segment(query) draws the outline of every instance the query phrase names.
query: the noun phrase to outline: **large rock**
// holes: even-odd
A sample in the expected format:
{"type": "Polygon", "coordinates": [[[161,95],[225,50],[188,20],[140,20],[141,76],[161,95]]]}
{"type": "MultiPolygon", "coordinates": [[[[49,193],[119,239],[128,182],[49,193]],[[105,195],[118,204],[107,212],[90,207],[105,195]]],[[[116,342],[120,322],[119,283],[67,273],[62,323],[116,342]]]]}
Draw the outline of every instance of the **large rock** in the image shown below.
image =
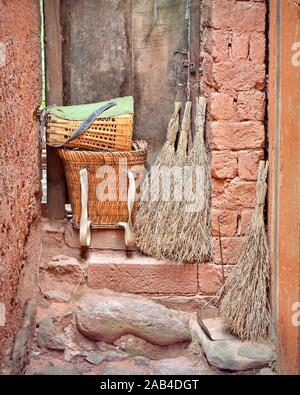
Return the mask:
{"type": "Polygon", "coordinates": [[[242,342],[238,340],[224,340],[214,341],[210,340],[196,320],[191,319],[190,325],[192,336],[198,340],[209,363],[211,365],[223,370],[236,371],[241,371],[265,367],[273,362],[275,357],[273,349],[269,344],[262,344],[246,342],[242,342]]]}
{"type": "Polygon", "coordinates": [[[39,347],[44,347],[53,350],[61,351],[65,349],[65,346],[60,337],[54,325],[53,320],[51,316],[47,316],[40,322],[37,339],[39,347]]]}
{"type": "Polygon", "coordinates": [[[142,338],[154,344],[161,345],[168,345],[187,340],[191,338],[189,328],[187,316],[183,313],[172,310],[145,298],[120,295],[106,296],[102,296],[95,294],[85,294],[79,301],[75,312],[79,331],[84,335],[92,340],[112,343],[122,336],[127,334],[131,334],[142,338]]]}
{"type": "Polygon", "coordinates": [[[153,360],[172,358],[188,354],[189,350],[190,341],[182,342],[166,346],[161,346],[152,344],[141,338],[131,335],[124,335],[114,343],[117,347],[124,350],[129,354],[133,356],[142,356],[147,357],[153,360]]]}

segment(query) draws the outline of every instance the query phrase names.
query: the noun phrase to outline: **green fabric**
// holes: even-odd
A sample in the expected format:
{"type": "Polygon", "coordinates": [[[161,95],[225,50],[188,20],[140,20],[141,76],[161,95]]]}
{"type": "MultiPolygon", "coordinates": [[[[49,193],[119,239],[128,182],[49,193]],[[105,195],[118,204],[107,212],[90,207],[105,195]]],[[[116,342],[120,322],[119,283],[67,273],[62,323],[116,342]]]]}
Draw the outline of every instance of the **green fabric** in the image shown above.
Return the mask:
{"type": "Polygon", "coordinates": [[[98,117],[101,118],[112,117],[129,113],[132,114],[134,113],[134,100],[132,96],[123,97],[109,100],[108,101],[89,104],[78,105],[68,106],[51,106],[47,107],[49,112],[57,117],[69,120],[78,120],[80,121],[85,119],[102,105],[103,105],[109,102],[113,102],[117,104],[110,108],[98,117]]]}

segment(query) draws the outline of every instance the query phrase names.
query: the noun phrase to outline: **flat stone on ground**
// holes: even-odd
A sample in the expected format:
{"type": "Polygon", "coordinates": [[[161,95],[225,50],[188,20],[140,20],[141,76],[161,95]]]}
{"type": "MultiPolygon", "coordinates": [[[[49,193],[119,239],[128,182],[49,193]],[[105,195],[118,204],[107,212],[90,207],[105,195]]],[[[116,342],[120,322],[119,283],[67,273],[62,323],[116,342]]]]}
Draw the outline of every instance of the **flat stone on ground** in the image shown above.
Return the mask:
{"type": "Polygon", "coordinates": [[[271,345],[246,342],[242,342],[239,340],[228,340],[212,341],[201,328],[196,320],[192,319],[190,322],[190,326],[193,337],[198,340],[209,363],[211,365],[223,370],[236,371],[240,371],[267,367],[274,359],[274,353],[271,345]]]}
{"type": "Polygon", "coordinates": [[[164,359],[157,361],[153,362],[153,374],[156,375],[204,375],[213,374],[211,370],[210,371],[200,359],[196,362],[187,357],[177,357],[179,358],[168,359],[164,359]]]}
{"type": "Polygon", "coordinates": [[[111,376],[120,375],[127,375],[131,376],[138,375],[143,375],[147,373],[145,371],[140,369],[141,368],[127,367],[119,366],[115,364],[111,363],[110,363],[105,367],[104,367],[102,371],[101,370],[100,375],[113,375],[111,376]]]}
{"type": "Polygon", "coordinates": [[[85,358],[86,360],[87,361],[92,364],[97,366],[100,365],[101,362],[104,361],[105,357],[104,355],[99,353],[93,352],[90,353],[89,352],[85,358]]]}
{"type": "Polygon", "coordinates": [[[34,372],[34,375],[75,375],[79,375],[79,374],[75,369],[71,367],[69,368],[64,367],[48,366],[50,367],[46,367],[39,371],[34,372]]]}
{"type": "Polygon", "coordinates": [[[199,324],[205,332],[211,339],[212,340],[216,341],[223,340],[236,340],[236,339],[224,326],[221,318],[211,318],[201,319],[198,315],[198,322],[199,324]]]}

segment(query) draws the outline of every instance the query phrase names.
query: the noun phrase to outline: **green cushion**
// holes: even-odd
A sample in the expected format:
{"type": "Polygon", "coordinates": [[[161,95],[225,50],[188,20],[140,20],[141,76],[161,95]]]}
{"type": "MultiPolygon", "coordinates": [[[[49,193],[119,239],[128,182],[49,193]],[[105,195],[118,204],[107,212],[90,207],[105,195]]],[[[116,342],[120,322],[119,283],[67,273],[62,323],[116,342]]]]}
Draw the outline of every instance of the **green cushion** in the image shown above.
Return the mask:
{"type": "Polygon", "coordinates": [[[107,101],[89,104],[76,105],[68,106],[48,106],[47,109],[49,113],[54,115],[57,117],[69,120],[78,120],[80,121],[85,119],[102,105],[103,105],[109,102],[113,102],[117,104],[110,108],[100,115],[99,118],[112,117],[125,114],[134,114],[134,100],[132,96],[128,96],[112,99],[107,101]]]}

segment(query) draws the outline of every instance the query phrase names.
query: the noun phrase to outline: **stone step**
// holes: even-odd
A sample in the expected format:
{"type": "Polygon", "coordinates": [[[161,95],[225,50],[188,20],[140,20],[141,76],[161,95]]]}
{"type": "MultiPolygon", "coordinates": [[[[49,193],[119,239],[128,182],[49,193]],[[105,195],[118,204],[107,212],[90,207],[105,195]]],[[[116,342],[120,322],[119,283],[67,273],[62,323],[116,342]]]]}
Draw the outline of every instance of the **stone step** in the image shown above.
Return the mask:
{"type": "Polygon", "coordinates": [[[101,252],[92,252],[88,259],[88,286],[91,288],[107,288],[115,291],[142,294],[171,295],[193,295],[197,294],[198,287],[197,282],[197,265],[171,261],[167,260],[158,260],[144,255],[136,251],[129,252],[123,251],[101,251],[101,252]]]}

